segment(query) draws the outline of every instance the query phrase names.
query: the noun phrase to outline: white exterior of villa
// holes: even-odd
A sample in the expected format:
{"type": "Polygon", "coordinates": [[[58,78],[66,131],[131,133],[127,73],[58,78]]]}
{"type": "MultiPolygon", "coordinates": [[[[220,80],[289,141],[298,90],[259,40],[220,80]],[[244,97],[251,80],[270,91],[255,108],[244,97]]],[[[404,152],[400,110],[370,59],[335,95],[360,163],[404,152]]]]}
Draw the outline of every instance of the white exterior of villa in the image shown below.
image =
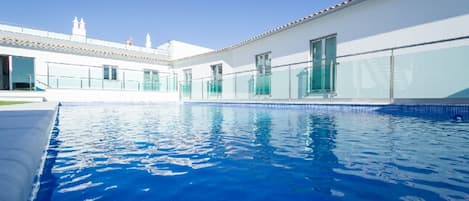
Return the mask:
{"type": "Polygon", "coordinates": [[[71,101],[213,101],[274,101],[352,103],[399,103],[418,102],[469,103],[469,59],[469,0],[438,0],[429,2],[424,0],[349,0],[337,5],[226,48],[214,50],[177,41],[170,41],[154,49],[150,46],[140,47],[89,39],[79,31],[71,35],[67,35],[4,25],[0,25],[0,55],[3,59],[2,65],[11,68],[7,89],[23,88],[42,90],[36,94],[44,95],[48,100],[71,101]],[[29,62],[14,58],[31,58],[33,65],[33,77],[15,78],[15,69],[29,62]]]}

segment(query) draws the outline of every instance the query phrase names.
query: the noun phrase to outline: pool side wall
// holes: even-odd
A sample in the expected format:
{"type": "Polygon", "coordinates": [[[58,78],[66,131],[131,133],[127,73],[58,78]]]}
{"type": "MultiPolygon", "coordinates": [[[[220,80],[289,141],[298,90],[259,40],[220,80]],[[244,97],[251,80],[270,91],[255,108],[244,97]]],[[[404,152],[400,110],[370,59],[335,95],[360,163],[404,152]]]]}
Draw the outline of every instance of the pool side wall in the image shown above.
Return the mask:
{"type": "Polygon", "coordinates": [[[22,201],[30,199],[33,195],[34,184],[43,162],[46,149],[49,141],[51,130],[55,122],[58,107],[57,103],[51,102],[45,103],[36,103],[16,105],[0,107],[0,136],[2,140],[0,142],[0,190],[0,200],[5,201],[22,201]]]}

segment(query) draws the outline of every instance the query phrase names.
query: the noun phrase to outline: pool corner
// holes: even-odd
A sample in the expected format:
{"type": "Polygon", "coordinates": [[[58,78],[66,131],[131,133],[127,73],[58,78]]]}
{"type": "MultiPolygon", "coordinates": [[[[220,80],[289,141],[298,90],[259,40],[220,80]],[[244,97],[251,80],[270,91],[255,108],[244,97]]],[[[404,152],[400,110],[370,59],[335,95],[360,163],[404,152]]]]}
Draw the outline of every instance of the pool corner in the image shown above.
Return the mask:
{"type": "Polygon", "coordinates": [[[43,102],[41,103],[30,103],[4,106],[0,107],[0,135],[2,139],[0,142],[0,181],[0,200],[24,200],[33,199],[34,195],[33,187],[38,173],[42,167],[46,149],[50,136],[51,130],[54,124],[58,108],[58,102],[43,102]]]}

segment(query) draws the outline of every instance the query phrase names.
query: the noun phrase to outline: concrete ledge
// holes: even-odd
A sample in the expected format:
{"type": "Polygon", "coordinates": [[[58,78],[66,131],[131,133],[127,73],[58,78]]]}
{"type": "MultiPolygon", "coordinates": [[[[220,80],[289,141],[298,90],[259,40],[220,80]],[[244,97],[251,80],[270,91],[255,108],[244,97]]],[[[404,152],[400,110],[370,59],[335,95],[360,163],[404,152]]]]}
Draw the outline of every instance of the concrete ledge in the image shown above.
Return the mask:
{"type": "Polygon", "coordinates": [[[28,200],[31,196],[35,178],[43,162],[43,158],[49,139],[52,127],[54,123],[57,112],[57,103],[51,102],[43,103],[19,104],[18,105],[0,106],[0,138],[2,139],[0,142],[0,190],[0,200],[5,201],[20,201],[28,200]]]}
{"type": "Polygon", "coordinates": [[[45,98],[42,93],[36,93],[32,91],[0,91],[0,100],[7,101],[22,101],[37,102],[41,102],[45,101],[45,98]]]}
{"type": "Polygon", "coordinates": [[[39,92],[33,91],[0,91],[0,100],[8,100],[27,101],[38,102],[47,101],[70,102],[121,102],[125,103],[138,102],[176,102],[179,100],[179,96],[177,92],[166,92],[144,91],[107,90],[83,89],[46,89],[48,90],[39,92]]]}

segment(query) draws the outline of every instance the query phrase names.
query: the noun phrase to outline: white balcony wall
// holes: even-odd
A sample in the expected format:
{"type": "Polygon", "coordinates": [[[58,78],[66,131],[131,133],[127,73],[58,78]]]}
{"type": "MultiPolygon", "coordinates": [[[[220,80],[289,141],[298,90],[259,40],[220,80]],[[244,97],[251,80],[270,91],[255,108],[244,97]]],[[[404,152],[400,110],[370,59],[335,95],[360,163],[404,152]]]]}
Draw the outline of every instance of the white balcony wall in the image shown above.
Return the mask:
{"type": "MultiPolygon", "coordinates": [[[[194,83],[198,79],[210,76],[210,65],[223,62],[223,74],[246,71],[255,71],[255,55],[271,51],[272,66],[311,60],[309,41],[332,34],[337,34],[337,55],[340,56],[401,46],[460,37],[469,35],[469,0],[436,0],[431,2],[424,0],[382,0],[378,1],[366,0],[356,1],[350,5],[314,19],[237,47],[230,48],[175,61],[173,65],[178,71],[181,79],[183,69],[192,69],[194,83]]],[[[392,52],[382,52],[385,56],[378,54],[369,54],[358,57],[347,57],[338,59],[341,64],[337,66],[336,98],[359,99],[383,99],[390,98],[390,69],[389,58],[392,52]]],[[[425,94],[421,91],[428,90],[419,85],[408,85],[409,89],[400,89],[396,92],[397,98],[438,98],[447,97],[469,87],[469,83],[461,82],[459,86],[446,90],[438,91],[438,95],[425,94]]],[[[286,98],[288,92],[285,88],[288,83],[288,68],[281,68],[273,70],[272,79],[277,83],[272,84],[272,98],[286,98]]],[[[255,72],[238,74],[236,93],[238,99],[245,99],[249,97],[249,83],[255,72]]],[[[293,80],[289,96],[294,99],[303,98],[300,82],[293,80]]],[[[435,50],[436,45],[421,46],[413,52],[417,55],[408,55],[408,57],[423,57],[425,51],[435,50]]],[[[436,49],[442,49],[466,45],[467,41],[460,41],[453,43],[442,43],[436,49]]],[[[294,76],[301,74],[304,66],[295,65],[290,79],[299,79],[294,76]]],[[[462,61],[451,61],[458,64],[455,71],[466,72],[468,66],[462,61]]],[[[421,74],[421,79],[425,79],[425,69],[422,65],[412,73],[421,74]]],[[[451,77],[454,70],[448,70],[444,76],[451,77]]],[[[401,57],[399,62],[407,62],[411,60],[401,57]]],[[[225,94],[225,88],[232,89],[231,82],[228,87],[222,86],[225,94]]],[[[235,97],[232,93],[223,97],[235,97]]],[[[233,78],[223,75],[224,80],[233,78]]],[[[413,63],[424,65],[423,61],[413,63]]],[[[463,59],[457,56],[448,58],[463,59]]],[[[460,49],[459,54],[466,49],[460,49]]],[[[393,54],[403,54],[401,51],[393,54]]]]}

